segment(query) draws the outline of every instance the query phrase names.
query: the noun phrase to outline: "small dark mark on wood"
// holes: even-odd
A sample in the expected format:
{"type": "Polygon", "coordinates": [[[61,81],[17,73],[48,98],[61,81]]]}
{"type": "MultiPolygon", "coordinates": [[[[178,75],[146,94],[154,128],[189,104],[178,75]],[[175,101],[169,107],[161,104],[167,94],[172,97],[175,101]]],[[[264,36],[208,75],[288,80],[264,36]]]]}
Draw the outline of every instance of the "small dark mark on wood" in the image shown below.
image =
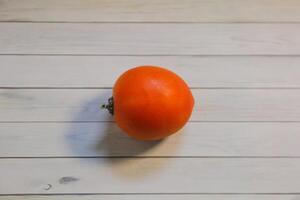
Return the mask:
{"type": "Polygon", "coordinates": [[[52,187],[52,185],[51,184],[47,184],[47,187],[43,189],[46,190],[47,190],[47,191],[51,189],[52,187]]]}
{"type": "Polygon", "coordinates": [[[59,183],[62,184],[69,184],[69,183],[78,181],[80,179],[73,177],[63,177],[59,179],[59,183]]]}

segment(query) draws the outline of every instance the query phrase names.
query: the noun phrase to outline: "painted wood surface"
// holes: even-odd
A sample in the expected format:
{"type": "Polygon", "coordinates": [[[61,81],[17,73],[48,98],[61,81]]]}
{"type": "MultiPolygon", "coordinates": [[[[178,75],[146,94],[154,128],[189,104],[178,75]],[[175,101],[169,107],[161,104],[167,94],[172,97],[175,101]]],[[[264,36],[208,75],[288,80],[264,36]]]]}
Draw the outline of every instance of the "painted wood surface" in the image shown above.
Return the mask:
{"type": "Polygon", "coordinates": [[[300,57],[290,56],[281,56],[277,57],[271,56],[189,56],[91,56],[2,56],[0,58],[0,87],[95,87],[99,88],[104,87],[112,87],[115,81],[120,74],[132,67],[146,64],[151,65],[159,65],[164,66],[180,75],[193,88],[295,88],[300,88],[300,57]]]}
{"type": "Polygon", "coordinates": [[[252,199],[261,200],[298,200],[300,196],[298,195],[240,195],[226,195],[218,194],[214,195],[192,194],[179,195],[153,194],[135,194],[133,195],[124,194],[120,195],[58,195],[52,196],[54,195],[48,196],[36,195],[32,196],[28,195],[24,196],[7,196],[1,197],[0,195],[0,200],[58,200],[56,199],[65,200],[96,200],[94,199],[101,200],[141,200],[139,199],[148,200],[182,200],[184,197],[184,200],[254,200],[252,199]]]}
{"type": "Polygon", "coordinates": [[[60,159],[0,159],[0,194],[14,193],[27,194],[52,193],[54,194],[67,193],[112,193],[234,193],[238,191],[240,193],[297,193],[300,188],[300,159],[289,158],[283,159],[238,159],[204,158],[200,159],[190,158],[115,158],[101,159],[97,158],[79,159],[64,158],[60,159]]]}
{"type": "MultiPolygon", "coordinates": [[[[27,122],[34,121],[38,122],[46,121],[59,122],[66,121],[70,122],[91,121],[111,121],[113,120],[109,113],[100,108],[102,104],[107,102],[107,100],[111,95],[111,89],[16,89],[0,89],[0,122],[16,122],[20,121],[27,122]]],[[[300,94],[297,89],[287,89],[283,90],[271,89],[196,89],[192,90],[195,100],[195,105],[190,121],[224,121],[222,122],[234,121],[240,122],[247,121],[257,121],[261,122],[265,121],[290,122],[299,122],[300,116],[300,94]]]]}
{"type": "Polygon", "coordinates": [[[127,157],[178,157],[245,157],[300,157],[299,147],[300,133],[300,123],[194,123],[189,123],[178,133],[160,142],[140,142],[129,138],[119,129],[115,123],[108,123],[103,123],[0,123],[0,157],[4,158],[7,157],[116,157],[120,156],[127,157]]]}
{"type": "Polygon", "coordinates": [[[0,0],[0,21],[21,21],[54,22],[279,22],[300,22],[299,12],[300,2],[296,0],[238,0],[165,0],[152,0],[150,1],[144,0],[54,0],[48,1],[30,0],[0,0]]]}
{"type": "Polygon", "coordinates": [[[230,24],[179,24],[173,23],[169,24],[155,23],[146,24],[140,23],[131,24],[117,23],[113,24],[107,23],[102,24],[94,23],[90,24],[80,23],[0,23],[0,54],[71,54],[76,55],[80,54],[113,55],[300,55],[300,25],[296,24],[257,24],[253,23],[247,24],[240,23],[230,24]]]}

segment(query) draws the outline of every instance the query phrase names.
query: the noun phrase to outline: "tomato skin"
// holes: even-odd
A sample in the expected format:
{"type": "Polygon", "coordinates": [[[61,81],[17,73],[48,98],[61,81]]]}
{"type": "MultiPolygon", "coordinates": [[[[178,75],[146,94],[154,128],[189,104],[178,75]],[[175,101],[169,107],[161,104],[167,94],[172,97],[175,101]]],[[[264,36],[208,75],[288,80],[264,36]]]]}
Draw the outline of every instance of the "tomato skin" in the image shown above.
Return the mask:
{"type": "Polygon", "coordinates": [[[191,115],[194,104],[194,99],[188,86],[179,76],[172,72],[163,68],[154,66],[140,66],[129,70],[122,74],[115,83],[113,91],[114,107],[114,118],[120,128],[133,138],[140,140],[157,140],[162,139],[174,133],[183,127],[191,115]]]}

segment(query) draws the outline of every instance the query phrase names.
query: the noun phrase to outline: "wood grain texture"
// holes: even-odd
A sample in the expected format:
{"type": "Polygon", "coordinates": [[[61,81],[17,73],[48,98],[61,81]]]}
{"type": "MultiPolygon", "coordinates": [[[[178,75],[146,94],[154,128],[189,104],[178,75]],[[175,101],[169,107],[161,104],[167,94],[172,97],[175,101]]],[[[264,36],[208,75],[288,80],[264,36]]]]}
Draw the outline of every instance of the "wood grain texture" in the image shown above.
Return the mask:
{"type": "Polygon", "coordinates": [[[0,194],[15,193],[27,194],[54,193],[70,193],[74,194],[79,193],[234,193],[238,191],[240,193],[297,193],[300,189],[300,159],[228,159],[204,158],[200,159],[178,158],[167,159],[163,158],[135,158],[93,159],[0,159],[0,194]]]}
{"type": "MultiPolygon", "coordinates": [[[[111,94],[111,89],[54,89],[50,90],[44,89],[29,89],[25,90],[19,89],[0,89],[0,122],[17,121],[109,121],[113,120],[106,111],[100,109],[101,104],[106,103],[111,94]]],[[[193,113],[191,117],[191,121],[287,121],[299,121],[300,117],[300,93],[293,89],[280,90],[270,89],[250,89],[246,90],[240,89],[221,90],[217,89],[197,89],[192,90],[195,100],[195,104],[193,113]]]]}
{"type": "Polygon", "coordinates": [[[300,55],[300,25],[296,24],[192,24],[157,24],[153,23],[147,24],[88,24],[74,23],[70,24],[58,23],[0,23],[0,54],[76,54],[119,55],[300,55]]]}
{"type": "Polygon", "coordinates": [[[160,142],[141,142],[129,138],[119,129],[115,123],[11,123],[0,123],[0,157],[89,157],[94,156],[105,157],[128,156],[138,157],[155,156],[155,157],[166,156],[174,157],[179,156],[222,157],[300,157],[299,147],[300,133],[300,123],[189,123],[178,133],[160,142]]]}
{"type": "Polygon", "coordinates": [[[237,0],[166,0],[162,1],[158,0],[88,0],[53,0],[49,1],[29,0],[17,1],[19,0],[0,0],[0,21],[27,21],[86,22],[274,22],[278,21],[283,22],[300,22],[299,10],[300,4],[298,0],[245,0],[241,1],[237,0]]]}
{"type": "Polygon", "coordinates": [[[139,199],[148,200],[183,200],[181,199],[188,200],[254,200],[252,199],[259,200],[298,200],[300,196],[298,195],[219,195],[187,195],[154,195],[149,194],[145,195],[131,195],[125,194],[127,195],[66,195],[45,196],[39,195],[31,196],[25,195],[27,196],[0,196],[0,200],[58,200],[56,199],[65,200],[96,200],[94,199],[101,200],[141,200],[139,199]]]}
{"type": "Polygon", "coordinates": [[[291,88],[300,87],[300,81],[299,77],[300,71],[300,57],[286,56],[275,57],[273,56],[226,56],[224,57],[212,56],[125,56],[47,56],[0,56],[0,87],[112,87],[115,81],[120,74],[132,67],[146,64],[166,66],[169,69],[177,73],[185,79],[190,87],[199,87],[203,88],[216,87],[227,88],[238,87],[291,88]]]}

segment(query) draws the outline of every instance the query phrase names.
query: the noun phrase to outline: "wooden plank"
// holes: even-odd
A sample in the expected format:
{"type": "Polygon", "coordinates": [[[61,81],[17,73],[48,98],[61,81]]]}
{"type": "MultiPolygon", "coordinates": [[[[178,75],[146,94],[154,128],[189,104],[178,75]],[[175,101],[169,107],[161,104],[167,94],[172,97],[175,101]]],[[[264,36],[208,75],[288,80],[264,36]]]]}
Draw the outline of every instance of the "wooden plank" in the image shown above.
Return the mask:
{"type": "Polygon", "coordinates": [[[111,24],[107,23],[101,24],[91,24],[73,23],[69,24],[61,23],[0,23],[0,54],[83,54],[112,55],[300,55],[300,25],[296,24],[198,24],[166,24],[162,23],[158,24],[153,23],[147,24],[111,24]]]}
{"type": "Polygon", "coordinates": [[[177,0],[163,0],[165,1],[155,0],[150,1],[144,0],[91,0],[87,1],[83,0],[54,0],[50,1],[28,0],[19,1],[17,0],[0,0],[0,21],[29,21],[84,22],[272,22],[276,21],[289,22],[300,22],[299,10],[300,4],[298,0],[245,0],[241,1],[237,0],[187,0],[183,1],[177,0]]]}
{"type": "Polygon", "coordinates": [[[0,157],[86,157],[97,156],[102,157],[125,156],[135,156],[139,157],[150,156],[186,156],[239,157],[300,157],[299,151],[300,127],[300,123],[188,123],[183,130],[161,142],[142,142],[133,140],[128,137],[117,127],[115,123],[12,123],[0,123],[0,157]]]}
{"type": "Polygon", "coordinates": [[[67,194],[82,193],[233,193],[237,192],[242,193],[298,193],[300,189],[300,159],[230,159],[204,158],[200,159],[180,158],[165,159],[165,158],[134,158],[95,159],[91,158],[89,159],[0,159],[0,194],[28,194],[53,193],[58,194],[62,193],[67,194]]]}
{"type": "Polygon", "coordinates": [[[113,56],[36,56],[0,56],[0,87],[112,87],[115,81],[120,74],[132,67],[142,65],[148,64],[165,66],[182,76],[188,83],[190,87],[220,87],[224,88],[229,87],[266,87],[270,88],[279,87],[284,88],[293,87],[300,87],[300,81],[299,77],[300,71],[300,57],[288,56],[273,57],[265,56],[230,56],[228,57],[200,56],[113,56]]]}
{"type": "MultiPolygon", "coordinates": [[[[28,89],[24,90],[20,89],[0,89],[0,121],[4,122],[13,121],[108,121],[112,121],[111,116],[105,111],[100,109],[101,104],[106,103],[111,94],[111,89],[28,89]]],[[[295,89],[278,90],[272,89],[232,89],[228,90],[220,89],[192,89],[195,100],[195,105],[191,120],[194,121],[299,121],[300,117],[300,95],[299,90],[295,89]]]]}
{"type": "Polygon", "coordinates": [[[23,196],[0,196],[0,200],[58,200],[56,199],[65,200],[96,200],[94,199],[101,200],[141,200],[139,199],[148,200],[183,200],[181,199],[188,200],[254,200],[252,199],[259,200],[295,200],[299,198],[299,195],[223,195],[187,195],[189,194],[183,195],[153,195],[149,194],[145,195],[138,195],[133,195],[66,195],[44,196],[40,195],[28,196],[29,195],[23,196]]]}

